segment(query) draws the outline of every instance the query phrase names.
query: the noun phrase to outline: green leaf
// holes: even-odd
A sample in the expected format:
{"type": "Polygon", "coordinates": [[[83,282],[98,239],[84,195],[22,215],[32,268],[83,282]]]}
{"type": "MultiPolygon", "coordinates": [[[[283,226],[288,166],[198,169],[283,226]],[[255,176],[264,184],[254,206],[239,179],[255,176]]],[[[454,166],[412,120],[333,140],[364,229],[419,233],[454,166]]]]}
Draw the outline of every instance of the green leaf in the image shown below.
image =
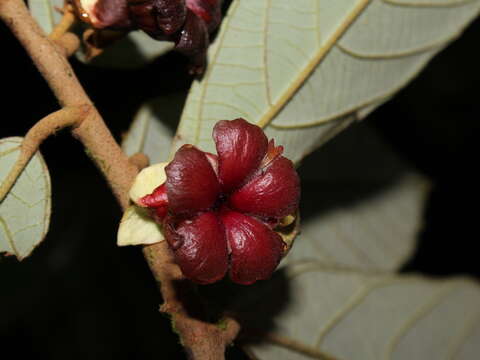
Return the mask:
{"type": "MultiPolygon", "coordinates": [[[[6,197],[0,204],[0,251],[15,255],[20,261],[31,254],[33,250],[44,238],[48,230],[51,210],[51,186],[49,172],[41,155],[38,151],[32,158],[17,180],[15,184],[6,197]]],[[[3,181],[15,163],[20,153],[20,147],[23,139],[18,137],[0,139],[0,183],[3,181]]]]}
{"type": "MultiPolygon", "coordinates": [[[[133,31],[124,38],[118,41],[109,47],[100,55],[87,63],[95,66],[117,68],[137,68],[143,66],[157,57],[169,51],[173,48],[173,44],[168,42],[154,40],[143,32],[139,31],[133,31]]],[[[54,27],[60,20],[62,15],[58,10],[63,8],[64,0],[29,0],[28,2],[31,14],[36,19],[40,26],[46,34],[51,33],[54,27]]],[[[81,48],[76,55],[80,61],[86,62],[85,55],[81,48]]]]}
{"type": "MultiPolygon", "coordinates": [[[[385,277],[346,272],[334,272],[298,265],[286,267],[283,277],[278,277],[260,294],[262,301],[255,303],[256,314],[261,314],[269,310],[281,295],[278,290],[288,281],[291,300],[283,311],[276,315],[274,334],[298,343],[339,360],[362,360],[383,359],[402,360],[449,359],[476,360],[480,349],[480,286],[472,280],[460,278],[443,281],[436,281],[421,277],[385,277]]],[[[259,360],[304,360],[312,358],[270,343],[261,342],[253,346],[252,350],[259,360]]],[[[250,326],[262,329],[262,316],[256,320],[251,319],[250,326]]]]}
{"type": "Polygon", "coordinates": [[[62,17],[62,15],[59,10],[63,9],[64,1],[62,0],[28,0],[28,4],[30,11],[32,15],[36,20],[44,32],[47,34],[51,33],[55,25],[59,22],[62,17]]]}
{"type": "Polygon", "coordinates": [[[234,0],[222,24],[220,32],[209,51],[209,66],[203,78],[193,84],[182,116],[175,148],[184,143],[192,143],[207,151],[212,151],[211,129],[218,120],[241,117],[265,127],[267,134],[285,147],[287,156],[296,162],[355,120],[362,118],[412,80],[433,56],[459,35],[466,25],[480,12],[480,1],[436,0],[274,0],[234,0]]]}
{"type": "Polygon", "coordinates": [[[138,152],[142,152],[148,156],[151,164],[154,164],[166,161],[170,158],[170,152],[172,144],[175,126],[186,97],[182,94],[171,94],[169,96],[158,98],[143,105],[135,117],[129,130],[122,142],[122,148],[126,154],[130,156],[138,152]]]}

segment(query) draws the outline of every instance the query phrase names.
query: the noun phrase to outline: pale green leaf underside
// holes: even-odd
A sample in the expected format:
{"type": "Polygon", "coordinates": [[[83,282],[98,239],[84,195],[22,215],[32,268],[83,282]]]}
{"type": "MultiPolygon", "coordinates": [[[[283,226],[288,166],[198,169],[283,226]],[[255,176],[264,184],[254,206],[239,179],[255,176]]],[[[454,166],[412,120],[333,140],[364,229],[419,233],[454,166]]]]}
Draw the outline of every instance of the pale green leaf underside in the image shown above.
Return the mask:
{"type": "Polygon", "coordinates": [[[286,146],[286,154],[297,162],[313,148],[360,115],[365,107],[378,106],[410,81],[438,51],[458,35],[480,10],[480,1],[460,1],[344,0],[301,0],[293,2],[289,0],[238,0],[233,1],[216,40],[209,52],[209,67],[203,79],[192,86],[180,124],[178,146],[185,142],[195,144],[206,150],[212,150],[211,130],[217,120],[242,117],[266,127],[267,133],[286,146]]]}
{"type": "MultiPolygon", "coordinates": [[[[381,359],[404,360],[447,359],[477,359],[480,348],[480,289],[477,283],[464,278],[445,281],[435,281],[420,277],[381,277],[362,274],[333,272],[325,271],[320,268],[306,267],[300,264],[288,267],[286,274],[289,284],[289,290],[294,296],[286,309],[275,318],[275,333],[295,340],[341,360],[368,360],[381,359]]],[[[303,360],[309,357],[277,346],[263,343],[252,348],[260,360],[303,360]]],[[[262,297],[262,304],[269,304],[271,300],[266,292],[262,297]]],[[[268,292],[275,295],[275,283],[268,292]]],[[[256,311],[262,312],[259,303],[256,311]]]]}
{"type": "MultiPolygon", "coordinates": [[[[174,48],[172,43],[156,41],[141,31],[135,31],[130,33],[123,39],[115,43],[109,47],[99,56],[89,63],[96,66],[119,68],[134,68],[142,66],[159,56],[174,48]]],[[[47,34],[51,33],[54,27],[60,20],[62,15],[58,10],[63,8],[64,0],[28,0],[30,12],[39,24],[43,31],[47,34]]],[[[76,54],[79,60],[85,62],[85,57],[81,49],[76,54]]]]}
{"type": "Polygon", "coordinates": [[[143,105],[136,115],[127,134],[122,142],[122,148],[128,156],[132,155],[139,152],[146,154],[149,158],[151,164],[155,164],[169,160],[172,143],[174,133],[173,129],[167,126],[170,117],[177,117],[177,114],[170,114],[170,112],[175,112],[175,109],[181,107],[183,103],[183,98],[180,98],[177,93],[169,96],[158,98],[143,105]]]}
{"type": "Polygon", "coordinates": [[[28,4],[30,11],[32,15],[36,20],[44,32],[47,34],[51,33],[55,25],[61,20],[62,14],[57,10],[63,8],[64,0],[28,0],[28,4]]]}
{"type": "MultiPolygon", "coordinates": [[[[51,188],[49,172],[40,153],[37,152],[22,173],[9,193],[0,205],[0,251],[15,255],[20,259],[26,258],[44,238],[48,230],[51,210],[51,188]]],[[[19,155],[22,138],[18,137],[0,139],[0,183],[6,177],[19,155]]]]}

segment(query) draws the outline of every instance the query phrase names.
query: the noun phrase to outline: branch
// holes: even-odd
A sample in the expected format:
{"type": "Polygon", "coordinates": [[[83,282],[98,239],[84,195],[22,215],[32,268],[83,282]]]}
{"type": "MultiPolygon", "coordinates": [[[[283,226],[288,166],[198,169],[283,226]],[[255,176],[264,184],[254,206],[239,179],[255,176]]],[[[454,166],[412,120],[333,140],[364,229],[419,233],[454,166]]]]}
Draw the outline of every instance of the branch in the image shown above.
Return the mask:
{"type": "Polygon", "coordinates": [[[67,107],[51,114],[37,122],[28,132],[22,142],[19,157],[11,170],[0,187],[0,202],[2,202],[31,158],[37,151],[40,145],[47,137],[68,126],[78,126],[87,116],[91,108],[90,104],[81,106],[67,107]]]}
{"type": "Polygon", "coordinates": [[[64,34],[68,32],[71,27],[75,24],[76,20],[75,14],[74,14],[72,5],[66,4],[63,10],[63,14],[62,18],[58,24],[54,28],[48,37],[54,41],[59,40],[64,34]]]}
{"type": "MultiPolygon", "coordinates": [[[[130,161],[115,141],[100,115],[83,89],[66,58],[64,51],[44,34],[30,14],[22,0],[0,0],[0,17],[6,24],[21,43],[52,90],[61,105],[65,107],[88,105],[90,110],[85,119],[72,130],[73,135],[81,141],[92,159],[105,177],[122,208],[126,209],[129,203],[128,192],[138,170],[146,162],[138,156],[130,161]]],[[[229,318],[223,320],[221,324],[212,324],[191,316],[187,308],[187,302],[193,302],[196,298],[194,285],[185,279],[175,262],[166,242],[144,247],[144,254],[162,293],[164,302],[160,310],[170,315],[174,326],[190,358],[200,360],[217,360],[224,359],[225,348],[234,340],[240,329],[238,322],[229,318]]]]}

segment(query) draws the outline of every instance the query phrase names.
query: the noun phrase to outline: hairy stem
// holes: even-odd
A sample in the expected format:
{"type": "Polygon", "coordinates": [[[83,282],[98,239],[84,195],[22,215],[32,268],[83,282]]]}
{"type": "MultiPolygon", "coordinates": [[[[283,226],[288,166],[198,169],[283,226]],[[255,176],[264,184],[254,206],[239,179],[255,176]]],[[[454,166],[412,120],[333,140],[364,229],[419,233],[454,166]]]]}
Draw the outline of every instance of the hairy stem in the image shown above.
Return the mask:
{"type": "Polygon", "coordinates": [[[78,138],[88,150],[97,166],[106,178],[111,187],[114,194],[124,209],[128,204],[128,190],[137,172],[137,168],[131,163],[118,145],[96,109],[82,87],[63,53],[59,51],[52,41],[47,38],[33,18],[22,0],[0,0],[0,17],[11,30],[24,47],[47,82],[62,106],[74,106],[88,104],[92,105],[91,115],[73,131],[74,136],[78,138]]]}
{"type": "Polygon", "coordinates": [[[233,342],[240,330],[240,325],[236,320],[229,318],[222,320],[223,326],[202,321],[189,313],[188,308],[197,304],[190,304],[196,300],[191,282],[185,279],[180,269],[176,264],[166,242],[156,244],[144,247],[145,256],[162,292],[164,303],[159,310],[170,315],[175,329],[179,334],[181,342],[191,359],[212,360],[224,359],[225,348],[233,342]]]}
{"type": "Polygon", "coordinates": [[[61,38],[65,33],[67,33],[76,21],[76,18],[71,5],[67,4],[63,10],[63,14],[62,18],[58,24],[54,28],[51,33],[48,37],[52,40],[57,40],[61,38]]]}
{"type": "Polygon", "coordinates": [[[22,143],[19,157],[4,181],[0,186],[0,202],[3,200],[13,186],[25,167],[29,162],[31,158],[37,151],[40,145],[47,137],[68,126],[78,126],[88,115],[91,109],[91,105],[66,107],[45,117],[36,123],[27,133],[22,143]]]}

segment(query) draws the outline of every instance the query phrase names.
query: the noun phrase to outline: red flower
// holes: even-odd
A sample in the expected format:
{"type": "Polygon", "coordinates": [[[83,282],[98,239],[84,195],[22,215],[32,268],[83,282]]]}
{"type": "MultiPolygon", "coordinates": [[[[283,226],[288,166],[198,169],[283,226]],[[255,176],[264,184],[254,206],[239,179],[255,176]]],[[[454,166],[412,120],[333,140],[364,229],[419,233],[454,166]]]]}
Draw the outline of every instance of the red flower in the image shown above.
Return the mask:
{"type": "Polygon", "coordinates": [[[191,145],[185,145],[178,150],[173,160],[165,169],[167,181],[140,200],[141,204],[152,209],[155,219],[163,225],[165,236],[185,276],[200,284],[213,283],[223,278],[227,271],[234,282],[241,284],[250,284],[256,281],[269,278],[277,266],[285,251],[285,245],[279,235],[273,230],[283,217],[297,212],[300,193],[299,179],[291,161],[282,156],[283,147],[275,147],[272,139],[269,143],[261,128],[241,119],[230,121],[219,121],[212,132],[219,156],[204,152],[191,145]]]}

